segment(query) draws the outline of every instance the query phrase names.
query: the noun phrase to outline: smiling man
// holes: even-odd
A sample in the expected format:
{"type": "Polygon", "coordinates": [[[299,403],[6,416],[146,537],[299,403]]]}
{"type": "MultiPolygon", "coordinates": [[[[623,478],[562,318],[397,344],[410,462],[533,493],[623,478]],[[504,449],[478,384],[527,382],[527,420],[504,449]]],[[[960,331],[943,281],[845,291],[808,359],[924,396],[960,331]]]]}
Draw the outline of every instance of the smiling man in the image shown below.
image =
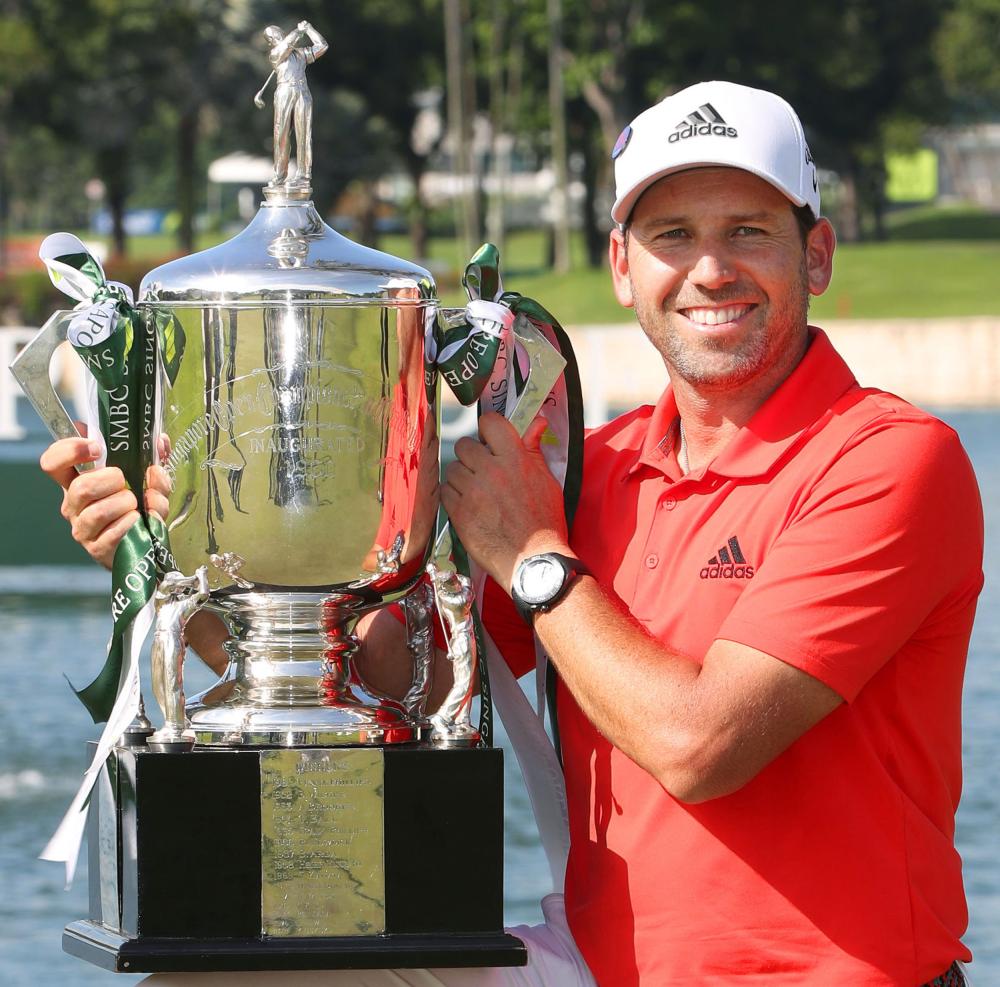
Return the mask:
{"type": "Polygon", "coordinates": [[[537,427],[522,441],[496,416],[481,421],[481,443],[462,440],[441,496],[468,550],[514,600],[494,589],[486,595],[486,620],[516,672],[532,665],[530,622],[559,674],[557,701],[572,834],[565,903],[573,936],[600,985],[735,984],[962,984],[966,906],[953,833],[961,782],[960,702],[967,646],[982,577],[982,515],[975,478],[954,431],[893,395],[860,387],[823,332],[807,324],[808,301],[829,285],[836,237],[820,213],[816,171],[798,119],[788,103],[769,93],[715,81],[684,89],[640,115],[618,141],[610,260],[615,291],[663,359],[670,382],[656,406],[639,408],[588,434],[582,492],[573,529],[567,532],[558,489],[543,466],[537,427]]]}
{"type": "MultiPolygon", "coordinates": [[[[487,627],[518,675],[534,667],[534,634],[558,670],[557,700],[571,839],[565,891],[566,928],[557,899],[546,899],[546,926],[514,930],[529,944],[529,967],[509,970],[281,974],[282,984],[566,987],[591,983],[580,954],[602,987],[690,985],[961,985],[967,912],[953,826],[961,787],[961,691],[967,648],[982,577],[982,513],[974,474],[953,430],[893,395],[860,386],[822,331],[807,324],[808,302],[830,283],[836,237],[820,210],[816,172],[798,118],[787,103],[770,93],[716,81],[687,88],[642,113],[614,148],[617,188],[609,250],[614,287],[664,361],[669,382],[656,406],[641,406],[587,435],[582,488],[573,529],[568,531],[561,492],[538,449],[543,425],[532,425],[523,441],[501,417],[483,416],[479,439],[460,440],[441,495],[468,551],[491,576],[482,606],[487,627]]],[[[42,464],[67,490],[63,511],[93,556],[105,559],[134,500],[120,501],[123,481],[105,470],[74,480],[70,464],[88,456],[83,439],[55,443],[42,464]]],[[[266,982],[261,976],[156,977],[161,985],[266,982]]]]}

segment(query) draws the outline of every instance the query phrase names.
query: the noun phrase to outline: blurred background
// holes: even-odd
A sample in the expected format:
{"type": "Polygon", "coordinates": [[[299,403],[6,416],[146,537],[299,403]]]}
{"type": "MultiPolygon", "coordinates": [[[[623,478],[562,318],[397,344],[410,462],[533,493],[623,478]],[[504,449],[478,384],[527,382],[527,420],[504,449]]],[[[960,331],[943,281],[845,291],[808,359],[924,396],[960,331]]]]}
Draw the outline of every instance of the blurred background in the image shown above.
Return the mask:
{"type": "MultiPolygon", "coordinates": [[[[256,111],[251,100],[270,72],[262,29],[310,20],[331,46],[312,67],[315,206],[339,232],[430,267],[447,304],[460,303],[463,264],[484,239],[500,246],[505,286],[536,298],[567,326],[581,362],[589,425],[659,394],[664,370],[611,294],[604,255],[614,186],[609,152],[622,126],[650,103],[697,80],[720,78],[773,89],[797,107],[820,172],[824,209],[840,235],[833,284],[811,309],[864,384],[878,384],[938,413],[958,430],[979,474],[987,517],[987,581],[971,651],[966,706],[966,783],[957,836],[966,867],[976,984],[1000,984],[1000,702],[1000,407],[1000,0],[843,0],[835,5],[783,0],[751,4],[722,0],[364,0],[301,0],[295,4],[227,0],[0,0],[0,364],[5,366],[54,309],[68,307],[36,259],[40,241],[55,230],[75,231],[102,260],[110,277],[137,286],[146,270],[234,235],[254,214],[271,173],[271,103],[256,111]]],[[[6,633],[0,668],[0,978],[6,984],[106,984],[113,978],[59,953],[60,927],[86,911],[85,872],[66,896],[59,867],[35,859],[76,787],[91,726],[59,676],[66,671],[79,685],[100,665],[109,627],[106,578],[89,566],[58,517],[59,493],[36,468],[47,438],[7,372],[0,366],[0,500],[9,518],[0,537],[0,613],[6,633]]],[[[512,756],[508,781],[507,921],[534,921],[545,869],[512,756]]],[[[52,372],[70,401],[82,384],[77,364],[57,359],[52,372]]],[[[451,407],[445,415],[451,438],[475,424],[451,407]]]]}

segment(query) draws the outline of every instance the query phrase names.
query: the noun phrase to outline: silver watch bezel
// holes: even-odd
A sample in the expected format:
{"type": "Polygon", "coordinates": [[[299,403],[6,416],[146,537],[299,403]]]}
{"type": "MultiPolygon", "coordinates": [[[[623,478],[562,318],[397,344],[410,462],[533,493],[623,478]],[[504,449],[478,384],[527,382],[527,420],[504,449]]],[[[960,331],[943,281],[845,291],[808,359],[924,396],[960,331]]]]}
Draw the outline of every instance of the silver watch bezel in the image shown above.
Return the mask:
{"type": "Polygon", "coordinates": [[[564,563],[553,553],[541,553],[523,559],[516,569],[513,584],[513,588],[521,602],[527,607],[534,610],[545,606],[557,598],[566,583],[569,573],[564,563]],[[525,585],[525,577],[532,571],[541,567],[552,570],[554,579],[546,581],[544,593],[530,594],[525,585]]]}

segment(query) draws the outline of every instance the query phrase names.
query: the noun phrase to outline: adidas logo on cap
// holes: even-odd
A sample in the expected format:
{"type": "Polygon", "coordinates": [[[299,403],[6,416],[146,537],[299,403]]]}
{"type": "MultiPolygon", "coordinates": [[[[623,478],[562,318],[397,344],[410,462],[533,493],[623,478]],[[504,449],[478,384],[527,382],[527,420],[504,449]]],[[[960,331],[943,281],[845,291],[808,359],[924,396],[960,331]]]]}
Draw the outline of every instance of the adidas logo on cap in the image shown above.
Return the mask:
{"type": "Polygon", "coordinates": [[[717,136],[733,138],[738,137],[738,132],[736,128],[728,125],[725,120],[710,103],[705,103],[679,123],[668,139],[671,144],[694,136],[717,136]]]}
{"type": "Polygon", "coordinates": [[[736,536],[731,536],[723,547],[708,562],[700,571],[700,579],[753,579],[755,568],[747,563],[736,536]]]}

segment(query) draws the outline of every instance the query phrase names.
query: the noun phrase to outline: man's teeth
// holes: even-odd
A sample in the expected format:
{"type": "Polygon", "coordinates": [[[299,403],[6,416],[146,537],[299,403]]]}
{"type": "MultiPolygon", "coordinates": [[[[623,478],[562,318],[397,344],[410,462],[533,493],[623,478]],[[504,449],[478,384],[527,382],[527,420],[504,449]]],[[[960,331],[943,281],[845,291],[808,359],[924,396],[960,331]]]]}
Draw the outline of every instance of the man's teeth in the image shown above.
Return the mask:
{"type": "Polygon", "coordinates": [[[751,305],[741,305],[722,308],[691,308],[683,311],[687,318],[696,323],[706,325],[717,325],[737,320],[750,309],[751,305]]]}

